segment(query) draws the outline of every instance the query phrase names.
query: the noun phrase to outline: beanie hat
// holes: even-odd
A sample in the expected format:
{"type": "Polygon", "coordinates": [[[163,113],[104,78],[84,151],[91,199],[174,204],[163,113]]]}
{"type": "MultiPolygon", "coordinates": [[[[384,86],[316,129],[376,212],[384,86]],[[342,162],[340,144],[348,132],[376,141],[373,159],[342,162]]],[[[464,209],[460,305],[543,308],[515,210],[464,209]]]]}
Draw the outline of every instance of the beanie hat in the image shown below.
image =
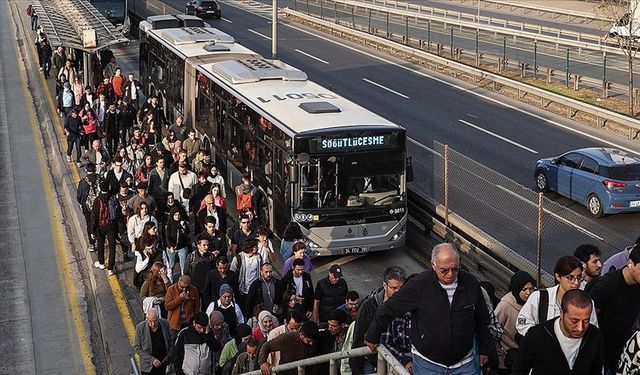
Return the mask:
{"type": "Polygon", "coordinates": [[[234,294],[233,289],[227,284],[223,284],[220,286],[219,293],[219,297],[226,293],[234,294]]]}

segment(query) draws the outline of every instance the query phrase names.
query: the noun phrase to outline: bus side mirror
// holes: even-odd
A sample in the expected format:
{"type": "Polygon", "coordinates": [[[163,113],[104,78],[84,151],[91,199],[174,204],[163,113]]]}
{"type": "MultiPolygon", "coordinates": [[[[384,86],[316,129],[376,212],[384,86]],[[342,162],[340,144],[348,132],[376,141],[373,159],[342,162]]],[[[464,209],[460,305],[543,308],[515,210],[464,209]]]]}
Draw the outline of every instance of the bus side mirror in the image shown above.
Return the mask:
{"type": "Polygon", "coordinates": [[[288,170],[289,180],[290,183],[294,184],[298,183],[298,171],[297,164],[296,164],[292,162],[287,165],[288,170]]]}
{"type": "Polygon", "coordinates": [[[414,174],[412,161],[412,157],[410,155],[406,160],[406,182],[412,182],[414,179],[414,174]]]}

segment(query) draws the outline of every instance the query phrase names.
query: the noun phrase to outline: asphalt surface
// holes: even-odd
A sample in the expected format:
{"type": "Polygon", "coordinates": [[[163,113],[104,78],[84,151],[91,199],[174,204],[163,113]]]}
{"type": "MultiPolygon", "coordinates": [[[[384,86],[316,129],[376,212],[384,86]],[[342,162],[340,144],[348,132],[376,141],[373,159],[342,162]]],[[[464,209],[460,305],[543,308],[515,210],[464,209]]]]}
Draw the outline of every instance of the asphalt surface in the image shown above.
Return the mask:
{"type": "Polygon", "coordinates": [[[2,270],[0,297],[0,374],[79,374],[92,373],[90,353],[83,351],[81,340],[86,344],[85,330],[86,316],[82,313],[84,296],[81,289],[77,290],[78,271],[73,263],[67,263],[68,249],[53,232],[60,230],[55,221],[61,219],[59,213],[55,211],[56,203],[51,204],[50,175],[42,175],[43,167],[42,150],[35,148],[39,143],[32,130],[37,127],[33,116],[33,104],[29,102],[23,88],[27,86],[17,51],[16,37],[10,14],[10,2],[1,2],[0,8],[0,146],[0,187],[2,214],[0,218],[0,262],[2,270]]]}
{"type": "MultiPolygon", "coordinates": [[[[323,34],[318,38],[301,26],[284,24],[279,31],[279,58],[305,71],[310,78],[367,108],[407,128],[417,173],[424,182],[412,185],[426,194],[432,194],[439,181],[433,174],[433,160],[426,155],[436,142],[447,144],[452,148],[527,187],[533,188],[532,168],[538,158],[556,155],[573,148],[608,145],[638,151],[638,145],[608,132],[590,128],[574,121],[516,101],[373,51],[359,52],[361,48],[323,34]]],[[[508,225],[515,212],[527,211],[526,215],[536,215],[531,205],[521,199],[507,200],[488,190],[479,190],[473,185],[466,185],[467,193],[459,204],[466,211],[461,214],[475,223],[484,225],[489,234],[504,232],[514,241],[514,248],[530,259],[534,259],[535,243],[529,230],[519,233],[521,224],[515,227],[508,225]],[[480,203],[492,197],[491,207],[500,207],[501,216],[490,218],[479,214],[487,211],[480,203]]],[[[557,227],[542,243],[555,245],[548,252],[554,260],[559,253],[567,253],[584,241],[599,243],[607,256],[636,237],[640,214],[628,214],[606,217],[600,220],[580,219],[578,223],[569,225],[566,221],[548,226],[557,227]],[[596,236],[584,236],[585,231],[596,236]]],[[[250,8],[255,12],[262,13],[263,18],[239,9],[247,6],[237,2],[225,1],[223,5],[223,20],[213,20],[212,24],[235,37],[238,42],[266,56],[271,56],[271,29],[269,8],[250,8]]],[[[568,215],[576,213],[587,216],[586,209],[566,199],[553,194],[548,196],[562,207],[569,207],[568,215]]],[[[174,1],[171,5],[178,7],[180,2],[174,1]]],[[[490,189],[500,189],[495,184],[490,189]]]]}

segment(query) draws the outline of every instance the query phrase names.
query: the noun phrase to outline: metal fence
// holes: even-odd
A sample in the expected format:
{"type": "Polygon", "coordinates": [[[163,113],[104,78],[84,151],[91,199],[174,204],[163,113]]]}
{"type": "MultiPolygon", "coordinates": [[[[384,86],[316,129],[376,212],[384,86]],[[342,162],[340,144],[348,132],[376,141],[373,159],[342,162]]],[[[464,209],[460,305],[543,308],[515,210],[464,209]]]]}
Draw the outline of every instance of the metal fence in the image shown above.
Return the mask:
{"type": "MultiPolygon", "coordinates": [[[[619,251],[634,241],[610,230],[569,208],[557,203],[440,143],[434,142],[430,149],[412,142],[408,144],[410,153],[413,157],[415,179],[409,186],[415,191],[428,197],[445,206],[445,212],[454,212],[534,264],[539,264],[543,270],[552,271],[556,261],[560,256],[571,254],[578,245],[588,243],[597,245],[602,251],[605,257],[619,251]]],[[[533,171],[531,167],[531,180],[533,186],[533,171]]]]}
{"type": "MultiPolygon", "coordinates": [[[[570,89],[588,88],[593,90],[601,97],[619,96],[628,98],[628,70],[625,56],[615,55],[600,52],[588,51],[578,47],[566,47],[538,41],[527,38],[517,38],[457,25],[455,20],[440,22],[397,14],[397,10],[368,9],[330,0],[289,0],[289,8],[326,20],[390,39],[398,42],[487,69],[518,74],[522,76],[534,77],[546,82],[563,84],[570,89]]],[[[637,89],[634,95],[638,100],[637,89]]]]}

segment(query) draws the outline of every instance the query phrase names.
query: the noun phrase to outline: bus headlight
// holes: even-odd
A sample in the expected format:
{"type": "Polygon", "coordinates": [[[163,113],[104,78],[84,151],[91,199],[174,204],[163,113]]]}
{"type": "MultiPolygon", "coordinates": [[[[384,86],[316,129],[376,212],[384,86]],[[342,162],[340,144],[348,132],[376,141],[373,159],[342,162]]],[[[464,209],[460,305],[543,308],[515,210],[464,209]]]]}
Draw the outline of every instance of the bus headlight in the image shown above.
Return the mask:
{"type": "Polygon", "coordinates": [[[399,231],[395,233],[389,241],[396,241],[400,239],[405,234],[406,230],[406,226],[402,226],[402,227],[399,231]]]}
{"type": "Polygon", "coordinates": [[[307,244],[311,249],[317,248],[321,247],[319,245],[312,241],[308,241],[307,244]]]}

